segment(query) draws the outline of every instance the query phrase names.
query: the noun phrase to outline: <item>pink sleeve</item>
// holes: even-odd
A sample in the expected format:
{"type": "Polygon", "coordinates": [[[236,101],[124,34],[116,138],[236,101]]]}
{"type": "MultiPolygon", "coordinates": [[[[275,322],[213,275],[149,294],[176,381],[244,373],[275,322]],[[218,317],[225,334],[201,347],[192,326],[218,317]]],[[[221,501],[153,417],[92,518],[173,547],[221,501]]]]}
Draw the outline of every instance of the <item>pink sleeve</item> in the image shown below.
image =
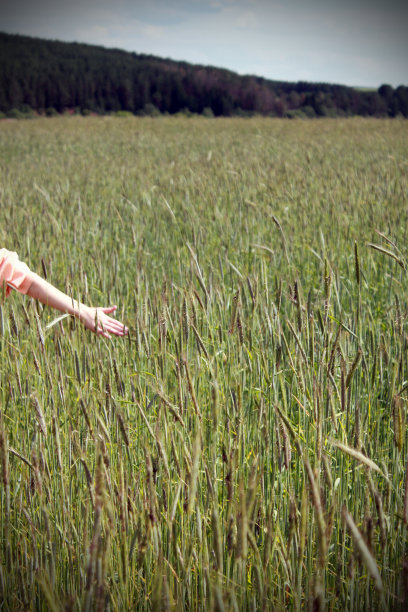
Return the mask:
{"type": "Polygon", "coordinates": [[[0,249],[0,288],[4,282],[7,283],[6,292],[7,297],[11,291],[11,287],[23,294],[26,294],[33,280],[34,275],[30,270],[27,265],[19,260],[17,253],[9,251],[5,249],[0,249]]]}

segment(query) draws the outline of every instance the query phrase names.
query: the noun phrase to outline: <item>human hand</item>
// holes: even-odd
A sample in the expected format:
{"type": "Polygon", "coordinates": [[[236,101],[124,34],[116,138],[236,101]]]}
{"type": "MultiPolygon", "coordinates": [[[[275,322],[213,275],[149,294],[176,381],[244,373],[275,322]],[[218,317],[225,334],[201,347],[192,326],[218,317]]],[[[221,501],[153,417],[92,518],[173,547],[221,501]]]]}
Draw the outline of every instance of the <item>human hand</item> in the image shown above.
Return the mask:
{"type": "Polygon", "coordinates": [[[107,315],[115,312],[118,306],[102,307],[92,307],[81,305],[78,315],[78,317],[87,329],[106,338],[110,338],[111,333],[118,336],[123,336],[127,334],[129,330],[120,322],[107,315]]]}

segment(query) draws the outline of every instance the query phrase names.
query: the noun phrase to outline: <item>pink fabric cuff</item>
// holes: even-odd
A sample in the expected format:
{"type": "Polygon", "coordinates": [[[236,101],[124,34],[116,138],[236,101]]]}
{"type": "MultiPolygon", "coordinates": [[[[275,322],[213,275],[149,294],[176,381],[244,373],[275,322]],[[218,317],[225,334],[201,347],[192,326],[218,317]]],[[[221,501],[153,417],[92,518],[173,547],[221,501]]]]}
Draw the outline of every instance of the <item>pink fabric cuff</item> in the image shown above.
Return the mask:
{"type": "Polygon", "coordinates": [[[20,261],[16,252],[11,252],[5,249],[0,249],[0,287],[4,281],[8,285],[6,289],[6,297],[11,293],[11,287],[23,294],[26,294],[30,287],[34,277],[34,275],[30,270],[26,264],[20,261]]]}

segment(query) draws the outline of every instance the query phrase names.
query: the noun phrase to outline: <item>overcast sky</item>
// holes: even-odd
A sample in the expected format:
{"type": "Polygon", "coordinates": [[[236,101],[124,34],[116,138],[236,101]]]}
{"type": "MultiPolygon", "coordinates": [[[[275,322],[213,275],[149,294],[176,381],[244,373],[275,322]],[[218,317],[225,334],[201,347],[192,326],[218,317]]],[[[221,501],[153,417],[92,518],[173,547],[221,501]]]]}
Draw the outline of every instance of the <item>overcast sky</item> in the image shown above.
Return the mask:
{"type": "Polygon", "coordinates": [[[292,81],[302,80],[338,83],[356,86],[377,87],[383,83],[408,85],[408,0],[125,0],[0,0],[0,30],[9,32],[67,41],[76,41],[118,48],[196,63],[228,68],[242,74],[254,74],[273,79],[292,81]]]}

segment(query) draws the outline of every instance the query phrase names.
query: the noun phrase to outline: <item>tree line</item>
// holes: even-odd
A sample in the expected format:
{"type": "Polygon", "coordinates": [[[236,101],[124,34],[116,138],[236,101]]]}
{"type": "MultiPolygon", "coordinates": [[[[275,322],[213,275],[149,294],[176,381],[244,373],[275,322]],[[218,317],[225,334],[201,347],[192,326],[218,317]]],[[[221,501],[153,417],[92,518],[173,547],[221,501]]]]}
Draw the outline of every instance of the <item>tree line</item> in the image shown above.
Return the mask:
{"type": "Polygon", "coordinates": [[[197,65],[141,54],[77,43],[68,43],[0,33],[0,114],[17,117],[32,112],[51,114],[67,112],[97,113],[172,114],[180,112],[204,114],[208,116],[261,115],[283,117],[349,116],[356,115],[385,117],[408,116],[408,87],[402,85],[396,88],[384,84],[377,90],[360,90],[346,86],[320,83],[274,81],[254,76],[241,76],[229,70],[197,65]]]}

